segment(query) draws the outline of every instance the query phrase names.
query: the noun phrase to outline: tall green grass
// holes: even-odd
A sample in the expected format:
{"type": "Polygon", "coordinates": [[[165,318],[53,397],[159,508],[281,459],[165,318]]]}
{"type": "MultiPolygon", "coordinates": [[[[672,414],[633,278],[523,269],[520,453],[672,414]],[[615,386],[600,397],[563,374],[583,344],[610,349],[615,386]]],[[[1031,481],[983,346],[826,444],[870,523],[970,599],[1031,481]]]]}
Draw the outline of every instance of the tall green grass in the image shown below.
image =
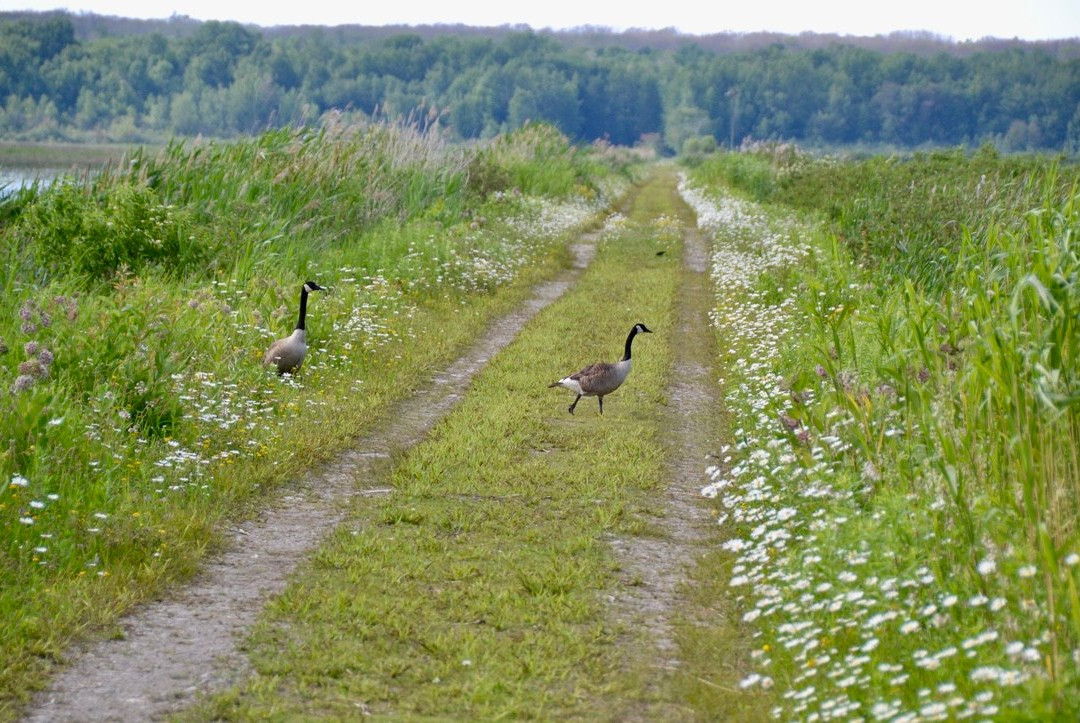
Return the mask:
{"type": "MultiPolygon", "coordinates": [[[[0,629],[0,714],[10,715],[74,637],[108,624],[121,610],[191,570],[223,517],[243,514],[261,493],[348,443],[399,391],[408,389],[523,293],[528,283],[559,266],[568,233],[588,223],[605,202],[600,196],[515,194],[510,187],[482,193],[467,188],[468,155],[483,152],[498,166],[497,152],[446,148],[439,138],[394,125],[276,132],[231,144],[173,144],[156,156],[140,153],[81,182],[70,180],[8,197],[0,233],[0,513],[0,615],[20,623],[0,629]],[[310,299],[308,359],[300,377],[280,380],[261,367],[261,352],[294,324],[300,286],[309,277],[333,290],[310,299]],[[335,425],[299,424],[300,419],[323,417],[332,408],[335,425]]],[[[588,159],[588,153],[545,135],[545,152],[587,174],[608,170],[588,159]]],[[[538,162],[526,173],[542,180],[550,171],[538,162]]]]}
{"type": "Polygon", "coordinates": [[[1078,177],[1076,165],[1061,165],[1056,159],[1038,155],[1004,156],[988,145],[973,152],[957,149],[915,154],[909,157],[879,156],[850,160],[811,156],[788,144],[765,144],[754,153],[717,155],[694,172],[696,177],[707,184],[721,181],[760,203],[776,203],[824,216],[855,260],[888,273],[893,280],[906,278],[939,292],[949,280],[955,258],[960,254],[966,231],[996,224],[1015,230],[1023,221],[1025,213],[1051,199],[1057,204],[1067,200],[1078,177]]]}
{"type": "MultiPolygon", "coordinates": [[[[769,155],[717,162],[699,178],[717,188],[728,163],[774,170],[768,200],[798,207],[803,223],[790,230],[813,248],[777,294],[776,275],[762,271],[746,288],[783,319],[785,345],[761,365],[777,376],[754,381],[760,371],[732,370],[742,386],[761,389],[765,416],[748,410],[743,431],[776,462],[761,479],[783,491],[757,513],[798,540],[759,569],[775,583],[776,608],[749,597],[747,619],[762,628],[761,674],[776,686],[777,710],[803,717],[812,714],[943,717],[1005,714],[1074,717],[1078,710],[1080,529],[1077,411],[1078,210],[1077,169],[1045,158],[998,158],[982,153],[842,162],[802,157],[776,164],[769,155]]],[[[731,467],[716,470],[719,495],[757,468],[755,458],[738,455],[731,467]]],[[[758,563],[739,562],[732,584],[757,586],[758,563]]],[[[716,231],[719,246],[727,247],[729,234],[716,231]]]]}

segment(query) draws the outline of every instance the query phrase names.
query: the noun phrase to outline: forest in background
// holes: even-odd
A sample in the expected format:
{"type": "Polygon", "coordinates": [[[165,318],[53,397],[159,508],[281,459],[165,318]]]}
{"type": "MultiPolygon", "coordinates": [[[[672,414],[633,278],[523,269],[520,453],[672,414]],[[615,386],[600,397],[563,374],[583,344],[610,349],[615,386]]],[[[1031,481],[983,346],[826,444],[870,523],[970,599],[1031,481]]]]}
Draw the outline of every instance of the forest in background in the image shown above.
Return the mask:
{"type": "Polygon", "coordinates": [[[225,138],[311,123],[330,112],[375,119],[408,119],[423,127],[438,125],[453,139],[489,138],[532,121],[549,121],[574,140],[652,146],[663,153],[741,145],[746,139],[794,141],[805,146],[921,147],[993,144],[1003,151],[1048,151],[1075,155],[1080,149],[1080,39],[1039,42],[994,39],[959,43],[925,33],[899,33],[871,38],[827,35],[725,34],[695,37],[670,30],[614,32],[601,28],[538,32],[528,28],[303,26],[269,28],[179,17],[156,21],[61,13],[0,12],[0,139],[15,141],[88,141],[153,142],[179,135],[225,138]]]}

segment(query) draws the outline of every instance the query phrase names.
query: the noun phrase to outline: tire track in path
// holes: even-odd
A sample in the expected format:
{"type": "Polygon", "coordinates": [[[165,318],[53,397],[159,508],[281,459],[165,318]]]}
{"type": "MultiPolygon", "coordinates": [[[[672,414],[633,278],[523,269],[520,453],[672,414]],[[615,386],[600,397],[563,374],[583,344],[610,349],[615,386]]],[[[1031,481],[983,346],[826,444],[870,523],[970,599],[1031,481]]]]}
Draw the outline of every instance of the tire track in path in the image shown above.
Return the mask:
{"type": "Polygon", "coordinates": [[[707,456],[714,451],[722,434],[722,407],[714,369],[715,351],[709,316],[713,298],[708,272],[709,258],[706,244],[696,226],[695,213],[678,197],[673,173],[659,175],[657,182],[669,186],[670,206],[682,226],[683,247],[679,283],[671,338],[674,355],[662,440],[667,451],[669,484],[656,502],[655,536],[618,538],[612,542],[623,565],[623,586],[615,606],[616,617],[630,629],[645,632],[632,654],[645,662],[647,685],[633,708],[620,715],[619,720],[693,720],[695,712],[665,693],[680,664],[675,625],[684,621],[692,624],[705,613],[689,609],[685,593],[690,568],[715,536],[715,521],[700,494],[707,456]]]}
{"type": "Polygon", "coordinates": [[[471,380],[495,354],[511,342],[530,319],[572,287],[594,256],[597,234],[586,234],[572,248],[574,265],[554,279],[536,286],[531,297],[518,309],[494,321],[485,333],[459,358],[416,393],[391,407],[380,425],[331,462],[302,481],[262,512],[261,517],[231,530],[224,552],[207,560],[196,579],[157,602],[147,604],[118,622],[123,635],[72,651],[70,664],[55,674],[48,689],[34,699],[23,718],[30,722],[156,720],[178,711],[202,695],[238,682],[247,673],[245,657],[240,649],[244,634],[267,599],[283,590],[292,571],[344,517],[350,501],[359,497],[389,493],[390,489],[370,486],[389,466],[392,458],[419,442],[465,393],[471,380]]]}

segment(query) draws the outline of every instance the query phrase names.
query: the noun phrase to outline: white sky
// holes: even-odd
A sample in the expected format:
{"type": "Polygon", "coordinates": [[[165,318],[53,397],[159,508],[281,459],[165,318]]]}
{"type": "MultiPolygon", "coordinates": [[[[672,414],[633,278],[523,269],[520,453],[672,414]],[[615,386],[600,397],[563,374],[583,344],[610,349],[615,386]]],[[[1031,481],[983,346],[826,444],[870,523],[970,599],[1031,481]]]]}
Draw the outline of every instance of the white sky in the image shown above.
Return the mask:
{"type": "Polygon", "coordinates": [[[522,24],[537,29],[561,29],[592,25],[619,30],[630,28],[675,28],[687,34],[768,31],[795,34],[805,31],[846,35],[874,35],[900,31],[927,31],[959,41],[987,37],[1033,39],[1080,38],[1080,0],[818,0],[639,0],[408,0],[386,1],[309,0],[302,2],[235,0],[0,0],[0,10],[66,10],[136,18],[167,18],[175,14],[202,20],[232,20],[264,26],[305,24],[312,25],[462,24],[480,26],[522,24]]]}

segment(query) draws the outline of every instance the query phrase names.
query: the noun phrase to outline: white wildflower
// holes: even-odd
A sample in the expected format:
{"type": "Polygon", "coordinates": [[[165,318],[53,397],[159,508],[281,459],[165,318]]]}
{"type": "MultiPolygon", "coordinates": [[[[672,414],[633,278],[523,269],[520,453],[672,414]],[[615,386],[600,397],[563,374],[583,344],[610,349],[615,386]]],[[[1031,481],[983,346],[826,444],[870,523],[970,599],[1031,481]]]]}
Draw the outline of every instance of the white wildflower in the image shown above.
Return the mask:
{"type": "Polygon", "coordinates": [[[763,676],[757,673],[752,673],[739,682],[739,687],[743,689],[753,686],[760,682],[763,676]]]}

